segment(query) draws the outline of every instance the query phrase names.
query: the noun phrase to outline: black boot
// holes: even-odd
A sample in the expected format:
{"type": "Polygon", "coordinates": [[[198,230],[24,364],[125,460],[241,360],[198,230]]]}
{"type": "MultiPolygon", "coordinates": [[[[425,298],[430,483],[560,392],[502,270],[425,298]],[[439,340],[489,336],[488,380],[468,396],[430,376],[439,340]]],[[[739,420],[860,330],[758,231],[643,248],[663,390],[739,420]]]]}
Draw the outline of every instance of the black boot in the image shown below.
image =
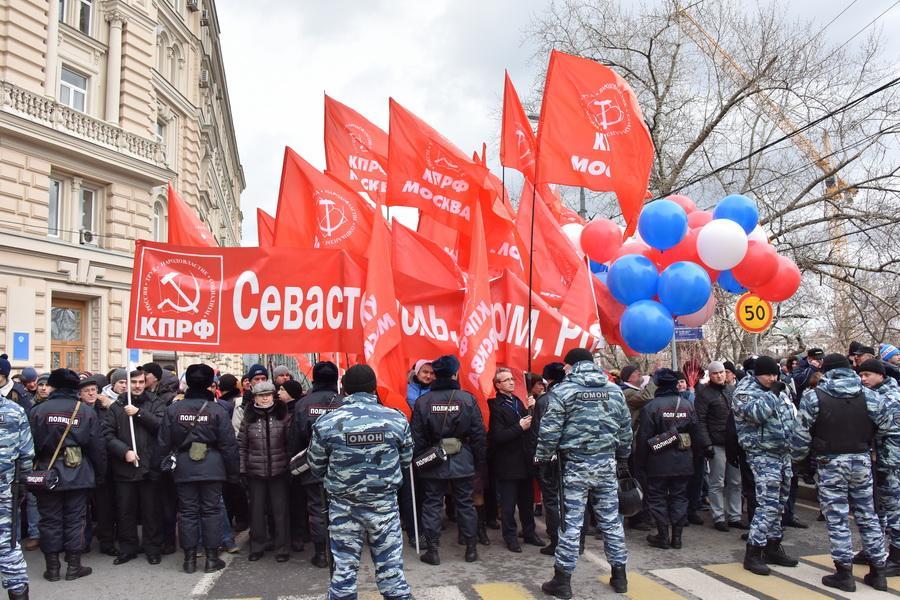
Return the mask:
{"type": "Polygon", "coordinates": [[[743,562],[743,568],[757,575],[769,575],[771,571],[763,559],[763,553],[766,547],[760,546],[756,546],[748,542],[746,547],[745,556],[743,562]]]}
{"type": "Polygon", "coordinates": [[[541,588],[544,593],[565,600],[572,598],[571,581],[571,574],[567,574],[558,567],[554,567],[554,577],[549,581],[544,583],[541,588]]]}
{"type": "Polygon", "coordinates": [[[889,555],[885,566],[884,571],[886,577],[891,577],[900,575],[900,549],[893,546],[889,546],[889,555]]]}
{"type": "MultiPolygon", "coordinates": [[[[825,586],[842,590],[848,592],[854,592],[856,589],[855,581],[852,572],[852,564],[834,563],[836,571],[834,575],[827,575],[822,578],[822,582],[825,586]]],[[[881,581],[885,582],[883,576],[881,581]]]]}
{"type": "Polygon", "coordinates": [[[611,565],[612,574],[609,582],[611,586],[616,593],[627,593],[627,582],[625,566],[624,564],[622,565],[611,565]]]}
{"type": "Polygon", "coordinates": [[[555,555],[555,551],[558,543],[558,535],[550,535],[550,541],[547,545],[540,549],[540,553],[544,555],[551,556],[555,555]]]}
{"type": "Polygon", "coordinates": [[[8,594],[9,600],[29,600],[29,588],[27,583],[22,590],[18,592],[15,592],[11,590],[8,590],[8,594]]]}
{"type": "Polygon", "coordinates": [[[764,561],[768,564],[773,564],[788,567],[796,567],[799,561],[787,555],[781,544],[781,539],[775,539],[773,540],[768,540],[764,553],[764,561]]]}
{"type": "Polygon", "coordinates": [[[66,554],[66,561],[68,564],[65,576],[65,580],[69,581],[90,575],[92,572],[92,568],[81,566],[81,554],[72,552],[66,554]]]}
{"type": "Polygon", "coordinates": [[[470,563],[475,562],[478,558],[476,541],[473,539],[467,542],[466,546],[465,557],[465,561],[470,563]]]}
{"type": "Polygon", "coordinates": [[[668,527],[663,525],[658,525],[656,534],[648,535],[646,539],[651,547],[662,549],[670,549],[669,532],[668,527]]]}
{"type": "Polygon", "coordinates": [[[46,580],[53,582],[60,580],[60,571],[61,567],[59,557],[59,553],[44,553],[46,569],[43,576],[46,580]]]}
{"type": "Polygon", "coordinates": [[[196,548],[185,548],[184,553],[183,570],[185,573],[192,574],[196,571],[196,548]]]}
{"type": "Polygon", "coordinates": [[[440,565],[440,558],[438,552],[438,548],[437,544],[430,541],[426,541],[426,551],[420,556],[420,560],[424,563],[437,566],[440,565]]]}
{"type": "Polygon", "coordinates": [[[682,549],[682,532],[683,528],[678,526],[672,526],[671,543],[671,547],[674,549],[682,549]]]}
{"type": "Polygon", "coordinates": [[[866,555],[864,550],[859,551],[852,559],[852,564],[859,565],[869,565],[869,560],[867,555],[866,555]]]}
{"type": "Polygon", "coordinates": [[[217,548],[212,549],[208,548],[206,550],[206,560],[204,570],[205,573],[212,573],[222,569],[226,566],[224,561],[219,558],[219,552],[217,548]]]}
{"type": "Polygon", "coordinates": [[[864,583],[879,591],[887,591],[887,585],[884,567],[879,567],[872,565],[870,567],[869,573],[865,575],[863,579],[864,583]]]}
{"type": "Polygon", "coordinates": [[[491,545],[491,542],[487,534],[486,520],[484,514],[484,506],[477,507],[477,539],[478,543],[487,546],[491,545]]]}
{"type": "Polygon", "coordinates": [[[327,558],[325,550],[325,543],[314,543],[314,554],[310,562],[315,566],[319,568],[324,568],[328,566],[327,558]]]}

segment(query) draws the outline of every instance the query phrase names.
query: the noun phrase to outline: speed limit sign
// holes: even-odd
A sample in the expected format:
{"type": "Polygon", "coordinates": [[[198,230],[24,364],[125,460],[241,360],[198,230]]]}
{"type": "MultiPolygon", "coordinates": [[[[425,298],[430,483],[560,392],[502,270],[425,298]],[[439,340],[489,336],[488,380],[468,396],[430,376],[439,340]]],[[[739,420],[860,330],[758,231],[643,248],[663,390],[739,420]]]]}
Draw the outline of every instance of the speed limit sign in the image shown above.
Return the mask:
{"type": "Polygon", "coordinates": [[[736,317],[738,322],[742,328],[751,333],[758,334],[768,329],[772,323],[773,317],[773,311],[771,303],[751,293],[746,293],[739,298],[736,307],[736,317]]]}

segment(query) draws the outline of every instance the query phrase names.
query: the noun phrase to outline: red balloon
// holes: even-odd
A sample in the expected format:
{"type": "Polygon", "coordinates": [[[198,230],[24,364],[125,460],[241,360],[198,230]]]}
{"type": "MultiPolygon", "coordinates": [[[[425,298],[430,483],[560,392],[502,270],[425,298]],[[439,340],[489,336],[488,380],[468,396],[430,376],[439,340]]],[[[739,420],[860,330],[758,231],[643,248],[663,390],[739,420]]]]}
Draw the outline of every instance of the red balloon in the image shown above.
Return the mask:
{"type": "Polygon", "coordinates": [[[737,281],[746,288],[751,289],[765,285],[775,277],[779,267],[779,257],[775,249],[769,243],[753,240],[748,243],[747,254],[740,264],[732,268],[732,273],[737,281]]]}
{"type": "Polygon", "coordinates": [[[665,251],[660,251],[652,248],[649,257],[658,266],[660,272],[673,263],[681,261],[686,261],[701,264],[697,250],[697,239],[699,235],[699,230],[689,230],[683,239],[675,246],[665,251]]]}
{"type": "Polygon", "coordinates": [[[599,263],[605,263],[613,257],[622,245],[622,233],[618,226],[613,221],[606,219],[595,219],[586,224],[581,234],[580,243],[582,249],[589,258],[599,263]]]}
{"type": "Polygon", "coordinates": [[[675,194],[667,197],[666,199],[676,203],[683,208],[686,214],[689,215],[693,212],[697,210],[697,207],[693,200],[688,197],[684,195],[675,194]]]}
{"type": "Polygon", "coordinates": [[[701,228],[712,220],[712,213],[709,211],[696,210],[688,215],[688,224],[690,228],[701,228]]]}
{"type": "Polygon", "coordinates": [[[795,294],[799,288],[801,281],[801,274],[794,261],[784,256],[778,256],[778,269],[776,275],[765,285],[752,289],[753,292],[761,298],[773,302],[780,302],[788,299],[795,294]]]}
{"type": "Polygon", "coordinates": [[[632,240],[623,244],[617,251],[613,257],[608,263],[611,264],[624,255],[633,254],[641,254],[653,261],[654,260],[653,255],[654,249],[642,242],[636,240],[632,240]]]}

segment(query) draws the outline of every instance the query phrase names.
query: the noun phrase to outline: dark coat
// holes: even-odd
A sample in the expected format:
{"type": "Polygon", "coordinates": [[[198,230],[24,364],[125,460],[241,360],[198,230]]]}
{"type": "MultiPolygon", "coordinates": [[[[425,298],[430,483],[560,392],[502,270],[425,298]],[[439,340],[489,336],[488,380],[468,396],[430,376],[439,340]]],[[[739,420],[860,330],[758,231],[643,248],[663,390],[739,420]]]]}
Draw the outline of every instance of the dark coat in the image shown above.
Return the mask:
{"type": "MultiPolygon", "coordinates": [[[[75,417],[75,422],[70,430],[54,465],[59,475],[60,481],[53,491],[65,491],[92,488],[104,482],[107,464],[107,453],[98,418],[93,408],[82,402],[75,417]],[[64,447],[81,447],[83,460],[77,467],[69,468],[63,464],[64,447]]],[[[29,417],[35,448],[35,470],[48,469],[50,460],[71,416],[75,409],[78,399],[76,390],[60,389],[52,392],[48,398],[33,407],[29,417]]]]}
{"type": "Polygon", "coordinates": [[[247,476],[267,479],[283,475],[287,472],[290,458],[288,451],[288,436],[292,416],[284,403],[276,400],[271,408],[265,409],[252,405],[246,407],[238,438],[238,444],[240,459],[240,473],[247,476]]]}
{"type": "Polygon", "coordinates": [[[217,401],[227,412],[230,420],[233,417],[236,399],[241,398],[241,393],[238,389],[224,394],[217,399],[217,401]]]}
{"type": "Polygon", "coordinates": [[[481,468],[485,461],[486,455],[485,430],[482,414],[474,397],[467,392],[460,390],[458,382],[447,379],[438,379],[432,385],[430,391],[417,399],[413,412],[411,427],[414,444],[414,456],[418,456],[429,448],[438,445],[443,438],[459,438],[463,443],[461,451],[457,454],[449,457],[444,464],[418,473],[419,477],[434,479],[449,479],[473,477],[477,468],[481,468]]]}
{"type": "Polygon", "coordinates": [[[488,400],[490,413],[488,439],[489,448],[488,453],[492,475],[499,479],[524,479],[532,477],[534,448],[534,439],[529,430],[523,430],[519,424],[519,420],[528,414],[522,402],[514,396],[497,395],[499,396],[488,400]]]}
{"type": "Polygon", "coordinates": [[[34,403],[33,400],[34,396],[20,383],[14,382],[7,397],[24,409],[27,415],[30,411],[34,403]]]}
{"type": "Polygon", "coordinates": [[[125,412],[128,396],[124,394],[107,409],[102,428],[114,481],[135,481],[147,478],[157,478],[159,474],[160,455],[157,440],[158,431],[165,409],[161,399],[146,392],[138,396],[132,396],[132,404],[138,407],[140,411],[133,417],[136,449],[139,459],[138,467],[125,461],[125,454],[132,449],[129,418],[125,412]]]}
{"type": "MultiPolygon", "coordinates": [[[[336,386],[328,387],[314,385],[313,389],[295,404],[289,439],[289,455],[292,456],[307,448],[312,437],[312,427],[320,417],[342,406],[344,402],[344,396],[338,393],[336,386]]],[[[316,477],[310,469],[300,475],[300,480],[304,485],[320,482],[320,478],[316,477]]]]}
{"type": "Polygon", "coordinates": [[[163,408],[169,406],[180,391],[180,381],[175,375],[166,370],[163,370],[162,377],[153,390],[148,390],[150,394],[161,400],[163,408]]]}
{"type": "Polygon", "coordinates": [[[675,429],[680,433],[690,433],[693,441],[696,436],[696,415],[689,402],[679,398],[675,393],[664,393],[657,396],[643,407],[640,414],[635,453],[635,459],[639,469],[646,473],[648,477],[681,476],[690,476],[694,473],[692,449],[680,450],[677,443],[656,452],[650,452],[648,440],[658,435],[675,429]]]}
{"type": "Polygon", "coordinates": [[[728,415],[730,411],[730,399],[725,385],[719,386],[710,383],[696,387],[695,409],[698,422],[695,444],[700,449],[710,446],[724,446],[726,442],[725,431],[728,415]]]}
{"type": "Polygon", "coordinates": [[[206,481],[224,481],[232,478],[236,479],[239,473],[239,457],[235,435],[225,409],[216,402],[212,393],[205,391],[188,392],[183,400],[173,403],[167,408],[159,430],[158,439],[162,457],[177,449],[177,465],[173,475],[174,483],[182,483],[206,481]],[[208,452],[203,460],[194,461],[189,458],[190,444],[183,444],[193,422],[193,441],[207,444],[208,452]],[[208,403],[202,415],[197,416],[206,400],[208,403]]]}

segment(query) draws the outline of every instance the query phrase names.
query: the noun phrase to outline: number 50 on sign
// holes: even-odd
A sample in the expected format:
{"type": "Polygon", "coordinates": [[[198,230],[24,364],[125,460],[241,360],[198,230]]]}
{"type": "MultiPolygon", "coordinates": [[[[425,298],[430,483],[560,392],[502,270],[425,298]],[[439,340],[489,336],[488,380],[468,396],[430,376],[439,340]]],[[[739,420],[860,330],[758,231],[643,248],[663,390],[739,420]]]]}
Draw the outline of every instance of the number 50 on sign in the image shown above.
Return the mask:
{"type": "Polygon", "coordinates": [[[747,331],[756,334],[761,333],[769,328],[773,319],[773,311],[771,303],[751,293],[746,293],[739,298],[736,307],[736,318],[741,327],[747,331]]]}

